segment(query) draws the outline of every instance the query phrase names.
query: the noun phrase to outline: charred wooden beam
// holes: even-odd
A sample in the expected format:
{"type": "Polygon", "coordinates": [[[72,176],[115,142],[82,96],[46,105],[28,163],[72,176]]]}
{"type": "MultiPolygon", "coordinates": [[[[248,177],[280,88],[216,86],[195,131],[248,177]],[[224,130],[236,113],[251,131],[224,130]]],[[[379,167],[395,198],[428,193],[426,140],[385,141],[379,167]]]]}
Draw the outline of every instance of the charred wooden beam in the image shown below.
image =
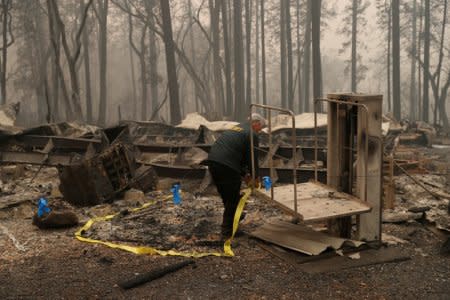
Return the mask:
{"type": "Polygon", "coordinates": [[[54,146],[55,151],[60,152],[76,152],[81,153],[87,150],[87,149],[91,144],[96,151],[100,151],[102,147],[101,140],[95,139],[76,138],[57,136],[51,136],[29,135],[21,135],[13,138],[25,148],[25,149],[42,148],[46,146],[51,139],[54,146]]]}
{"type": "Polygon", "coordinates": [[[122,282],[118,284],[121,288],[125,289],[129,289],[159,278],[165,275],[179,270],[191,264],[195,264],[193,260],[187,260],[157,269],[141,274],[137,275],[132,278],[122,282]]]}

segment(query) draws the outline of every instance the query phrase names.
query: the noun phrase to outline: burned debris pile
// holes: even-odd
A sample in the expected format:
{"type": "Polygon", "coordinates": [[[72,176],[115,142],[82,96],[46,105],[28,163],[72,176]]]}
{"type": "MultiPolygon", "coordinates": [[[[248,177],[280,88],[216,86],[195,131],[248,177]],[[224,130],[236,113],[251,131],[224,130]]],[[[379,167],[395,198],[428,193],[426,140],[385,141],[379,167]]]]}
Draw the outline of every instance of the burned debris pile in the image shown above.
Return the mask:
{"type": "MultiPolygon", "coordinates": [[[[221,202],[216,197],[206,196],[197,197],[188,192],[182,192],[180,204],[175,204],[170,194],[159,191],[146,193],[146,198],[152,200],[152,204],[142,209],[135,211],[129,208],[117,209],[118,213],[109,221],[96,222],[87,231],[83,233],[83,237],[122,244],[140,245],[165,251],[174,250],[181,252],[191,252],[204,253],[222,251],[223,243],[219,234],[223,208],[221,202]]],[[[282,213],[277,208],[260,201],[248,200],[247,209],[252,212],[239,223],[241,230],[248,232],[261,225],[266,221],[282,213]]]]}
{"type": "Polygon", "coordinates": [[[95,223],[83,236],[104,241],[120,243],[131,243],[137,245],[152,247],[161,250],[193,251],[204,252],[214,249],[216,250],[223,245],[212,241],[218,241],[217,233],[220,232],[220,221],[221,215],[220,202],[210,199],[197,199],[189,194],[183,194],[181,205],[175,205],[170,197],[155,193],[149,193],[147,197],[155,199],[155,203],[134,213],[126,209],[122,210],[110,221],[95,223]]]}
{"type": "MultiPolygon", "coordinates": [[[[96,217],[111,213],[120,212],[111,222],[100,222],[95,224],[84,234],[88,237],[111,241],[146,245],[161,249],[205,251],[216,249],[223,245],[217,244],[223,207],[215,197],[201,197],[210,181],[202,162],[206,157],[211,145],[222,132],[237,122],[202,122],[194,127],[188,119],[177,127],[155,122],[144,122],[124,121],[116,126],[103,129],[74,123],[59,123],[12,131],[2,136],[0,147],[0,159],[3,165],[2,174],[15,174],[15,170],[25,165],[31,181],[50,170],[55,177],[51,186],[28,196],[27,200],[35,204],[40,197],[46,197],[53,210],[52,215],[72,210],[80,214],[79,221],[84,222],[90,217],[96,217]],[[132,213],[119,203],[129,189],[141,191],[140,205],[155,198],[156,203],[138,212],[132,213]],[[171,200],[162,200],[155,190],[168,192],[173,182],[180,182],[183,190],[183,203],[175,206],[171,200]],[[111,205],[119,210],[91,213],[104,205],[111,205]]],[[[274,159],[278,161],[278,177],[280,182],[292,182],[292,173],[288,167],[292,157],[291,136],[287,126],[279,125],[273,135],[278,144],[274,159]]],[[[310,163],[313,159],[311,129],[298,128],[299,138],[309,142],[304,148],[299,165],[310,163]]],[[[256,225],[266,217],[279,213],[276,208],[265,208],[261,204],[251,222],[256,225]]],[[[268,172],[266,155],[269,149],[267,134],[263,134],[260,150],[262,154],[262,175],[268,172]]],[[[34,216],[34,224],[41,228],[52,228],[52,224],[46,224],[46,218],[34,216]]],[[[311,168],[299,175],[302,181],[307,181],[314,176],[311,168]]],[[[318,156],[322,158],[322,166],[326,165],[324,142],[318,156]]],[[[324,132],[322,127],[320,139],[324,141],[324,132]]],[[[53,227],[61,227],[60,219],[53,227]]],[[[303,149],[299,146],[296,152],[301,153],[303,149]]],[[[326,173],[321,169],[323,180],[326,173]]],[[[25,174],[17,174],[18,179],[25,174]]]]}
{"type": "MultiPolygon", "coordinates": [[[[215,139],[236,122],[203,122],[195,126],[187,121],[176,127],[160,123],[125,121],[116,126],[103,129],[95,127],[68,123],[53,124],[26,129],[3,130],[0,146],[0,159],[3,165],[0,174],[2,179],[0,208],[8,209],[26,203],[34,203],[41,197],[47,197],[55,212],[71,210],[77,212],[80,223],[86,222],[89,218],[118,213],[112,220],[96,223],[82,235],[89,238],[121,243],[148,246],[163,250],[210,252],[220,248],[219,237],[222,207],[216,196],[209,196],[216,191],[207,188],[210,181],[205,167],[202,163],[215,139]],[[183,199],[181,205],[175,205],[170,196],[170,188],[174,182],[182,183],[183,199]],[[130,210],[153,200],[154,204],[135,212],[130,210]],[[136,204],[124,199],[132,194],[131,199],[140,199],[136,204]],[[128,190],[141,192],[139,197],[134,193],[124,195],[128,190]],[[47,179],[48,185],[40,179],[42,174],[47,179]]],[[[384,206],[383,219],[384,223],[425,222],[443,230],[450,230],[449,209],[449,138],[426,124],[401,124],[389,119],[384,119],[384,206]]],[[[300,126],[296,129],[297,139],[298,182],[306,182],[314,177],[315,146],[318,145],[317,158],[319,180],[325,182],[327,161],[326,136],[326,119],[319,122],[319,135],[315,138],[310,121],[295,120],[300,126]]],[[[279,184],[292,182],[292,160],[291,129],[285,118],[279,118],[279,123],[274,122],[272,157],[279,184]]],[[[251,212],[244,221],[242,228],[247,233],[273,217],[283,215],[278,209],[251,199],[247,206],[251,212]]],[[[261,176],[268,175],[268,163],[269,141],[267,133],[263,133],[260,140],[260,154],[261,176]]]]}
{"type": "Polygon", "coordinates": [[[450,205],[450,138],[447,134],[421,121],[413,123],[405,121],[400,123],[389,119],[390,128],[386,135],[384,162],[384,202],[385,210],[383,214],[383,221],[390,223],[410,222],[415,220],[435,225],[439,229],[450,231],[450,215],[449,211],[450,205]]]}
{"type": "Polygon", "coordinates": [[[127,146],[121,143],[117,143],[109,147],[94,157],[80,160],[79,163],[73,163],[68,166],[60,167],[60,190],[63,195],[65,200],[74,205],[79,206],[90,206],[110,201],[127,189],[132,188],[136,188],[145,192],[156,188],[157,182],[157,178],[156,174],[152,168],[148,166],[138,166],[133,153],[127,146]]]}

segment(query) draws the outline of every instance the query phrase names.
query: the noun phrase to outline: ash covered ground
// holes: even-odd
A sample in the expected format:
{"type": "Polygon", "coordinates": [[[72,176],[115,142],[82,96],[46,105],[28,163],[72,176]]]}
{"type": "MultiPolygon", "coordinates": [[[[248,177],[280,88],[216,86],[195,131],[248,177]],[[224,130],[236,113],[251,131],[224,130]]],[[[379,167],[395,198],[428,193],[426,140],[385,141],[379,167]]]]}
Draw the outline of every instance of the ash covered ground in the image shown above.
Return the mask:
{"type": "MultiPolygon", "coordinates": [[[[30,180],[38,169],[34,167],[26,167],[24,176],[2,185],[0,217],[0,283],[0,297],[4,299],[93,298],[108,298],[123,299],[127,298],[202,299],[220,298],[263,299],[321,299],[325,298],[342,299],[401,299],[447,299],[450,292],[450,256],[441,253],[442,246],[448,235],[446,231],[440,230],[426,218],[410,218],[398,223],[384,223],[382,232],[394,236],[399,240],[390,241],[387,247],[398,249],[410,258],[406,261],[366,266],[318,274],[311,274],[305,271],[297,260],[288,260],[267,251],[264,247],[268,245],[245,234],[236,237],[233,243],[234,258],[208,257],[195,260],[195,264],[133,289],[124,291],[117,284],[138,274],[184,260],[180,257],[170,257],[139,255],[99,245],[80,242],[74,238],[74,233],[80,227],[54,230],[41,230],[32,225],[32,217],[36,210],[37,199],[41,196],[48,196],[51,207],[71,209],[79,216],[80,226],[93,217],[123,212],[120,216],[85,234],[111,240],[131,244],[183,250],[197,249],[201,251],[220,250],[213,242],[199,245],[199,241],[217,241],[222,209],[221,201],[212,186],[202,195],[196,198],[192,194],[199,182],[181,182],[185,189],[181,206],[175,207],[170,200],[162,200],[144,210],[126,213],[125,211],[137,207],[150,200],[171,195],[167,188],[158,193],[118,200],[113,203],[86,208],[74,208],[64,202],[57,193],[58,177],[55,168],[43,168],[32,182],[30,180]],[[190,218],[189,224],[182,218],[190,218]],[[181,222],[175,225],[173,221],[181,222]]],[[[246,232],[273,218],[290,219],[286,215],[261,200],[251,198],[246,208],[247,216],[239,228],[246,232]]],[[[398,206],[409,202],[404,199],[411,197],[406,190],[396,198],[398,206]]]]}

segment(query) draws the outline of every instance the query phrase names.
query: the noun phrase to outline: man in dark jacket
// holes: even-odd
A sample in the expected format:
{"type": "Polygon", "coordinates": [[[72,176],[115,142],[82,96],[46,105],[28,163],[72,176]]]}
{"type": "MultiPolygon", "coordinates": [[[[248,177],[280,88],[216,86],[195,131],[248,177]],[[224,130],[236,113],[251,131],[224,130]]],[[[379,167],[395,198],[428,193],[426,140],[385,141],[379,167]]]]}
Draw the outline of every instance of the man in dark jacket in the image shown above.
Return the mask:
{"type": "MultiPolygon", "coordinates": [[[[252,170],[251,155],[250,126],[252,126],[254,147],[258,147],[258,134],[265,125],[265,120],[260,114],[253,113],[249,124],[242,124],[235,126],[231,129],[224,132],[212,146],[208,156],[208,164],[210,173],[224,204],[224,209],[222,227],[222,238],[226,239],[231,237],[235,212],[240,199],[241,177],[249,177],[252,170]]],[[[254,152],[255,179],[259,174],[257,151],[254,152]]]]}

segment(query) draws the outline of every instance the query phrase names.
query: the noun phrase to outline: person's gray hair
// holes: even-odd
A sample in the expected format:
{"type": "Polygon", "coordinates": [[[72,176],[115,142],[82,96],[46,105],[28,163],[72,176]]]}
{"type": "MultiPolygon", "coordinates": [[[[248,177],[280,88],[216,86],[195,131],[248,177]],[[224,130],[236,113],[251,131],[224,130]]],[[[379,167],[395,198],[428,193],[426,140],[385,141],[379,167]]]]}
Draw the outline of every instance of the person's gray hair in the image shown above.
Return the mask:
{"type": "Polygon", "coordinates": [[[259,121],[263,127],[266,125],[266,119],[258,113],[252,113],[251,116],[251,121],[259,121]]]}

